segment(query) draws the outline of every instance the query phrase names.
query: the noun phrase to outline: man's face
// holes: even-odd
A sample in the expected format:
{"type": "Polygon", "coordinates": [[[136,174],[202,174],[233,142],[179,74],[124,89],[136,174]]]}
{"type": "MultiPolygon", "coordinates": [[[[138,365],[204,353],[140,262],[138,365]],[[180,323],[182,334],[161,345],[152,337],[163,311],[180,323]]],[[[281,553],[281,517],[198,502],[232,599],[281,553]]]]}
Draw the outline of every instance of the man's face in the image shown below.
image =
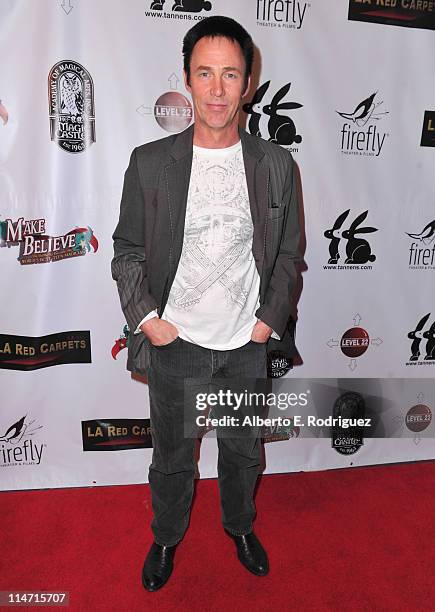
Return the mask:
{"type": "Polygon", "coordinates": [[[187,82],[185,73],[184,76],[186,89],[190,92],[193,101],[195,117],[195,123],[212,130],[222,130],[238,123],[238,115],[241,98],[249,87],[244,88],[245,76],[245,63],[242,51],[238,43],[223,37],[203,37],[195,45],[192,54],[190,64],[190,86],[187,82]]]}

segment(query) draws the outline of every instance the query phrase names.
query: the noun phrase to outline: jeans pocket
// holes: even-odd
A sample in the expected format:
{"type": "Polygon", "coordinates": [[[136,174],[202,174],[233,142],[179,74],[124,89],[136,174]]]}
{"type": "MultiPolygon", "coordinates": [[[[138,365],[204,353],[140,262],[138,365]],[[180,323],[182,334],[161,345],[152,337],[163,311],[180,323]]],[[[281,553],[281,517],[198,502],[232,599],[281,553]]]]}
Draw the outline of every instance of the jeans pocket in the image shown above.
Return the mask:
{"type": "Polygon", "coordinates": [[[169,348],[173,346],[178,343],[181,339],[178,335],[174,340],[166,344],[162,345],[155,345],[151,343],[150,344],[151,347],[159,350],[169,348]]]}

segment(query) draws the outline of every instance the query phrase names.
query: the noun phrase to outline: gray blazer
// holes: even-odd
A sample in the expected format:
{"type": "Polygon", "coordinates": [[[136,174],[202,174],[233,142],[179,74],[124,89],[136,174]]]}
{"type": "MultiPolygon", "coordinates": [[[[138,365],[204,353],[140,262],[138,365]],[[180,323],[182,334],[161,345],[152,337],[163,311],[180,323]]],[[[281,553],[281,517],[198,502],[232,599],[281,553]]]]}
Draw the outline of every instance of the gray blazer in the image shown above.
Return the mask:
{"type": "MultiPolygon", "coordinates": [[[[138,323],[154,308],[162,315],[175,276],[182,249],[186,208],[193,152],[193,124],[185,131],[138,147],[133,150],[125,176],[118,224],[113,235],[114,245],[114,257],[112,261],[112,276],[117,283],[121,306],[131,332],[128,343],[127,369],[144,374],[149,364],[149,343],[142,334],[133,335],[138,323]]],[[[263,140],[240,129],[240,134],[254,231],[252,251],[260,278],[260,305],[255,315],[273,328],[282,340],[268,339],[268,350],[280,350],[290,358],[296,354],[293,337],[290,313],[292,293],[296,277],[295,260],[299,258],[298,247],[300,234],[294,163],[291,154],[280,146],[263,140]]]]}

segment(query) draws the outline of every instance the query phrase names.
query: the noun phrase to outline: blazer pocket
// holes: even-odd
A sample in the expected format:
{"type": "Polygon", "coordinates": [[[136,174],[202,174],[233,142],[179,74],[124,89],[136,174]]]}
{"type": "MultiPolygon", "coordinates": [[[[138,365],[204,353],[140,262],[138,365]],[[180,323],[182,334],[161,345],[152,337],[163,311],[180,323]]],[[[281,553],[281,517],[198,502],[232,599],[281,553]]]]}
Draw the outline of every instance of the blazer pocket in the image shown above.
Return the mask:
{"type": "Polygon", "coordinates": [[[269,218],[273,220],[281,218],[284,215],[285,211],[285,207],[286,206],[282,205],[279,207],[268,208],[268,214],[269,218]]]}

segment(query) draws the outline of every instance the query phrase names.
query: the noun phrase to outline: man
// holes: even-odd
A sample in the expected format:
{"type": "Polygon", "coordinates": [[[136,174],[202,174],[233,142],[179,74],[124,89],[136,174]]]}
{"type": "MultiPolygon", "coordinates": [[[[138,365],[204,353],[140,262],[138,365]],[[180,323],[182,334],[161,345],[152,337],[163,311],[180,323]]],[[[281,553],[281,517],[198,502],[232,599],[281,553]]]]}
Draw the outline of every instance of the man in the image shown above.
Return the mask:
{"type": "MultiPolygon", "coordinates": [[[[250,135],[238,127],[241,99],[249,90],[253,56],[253,40],[240,24],[226,17],[211,17],[198,22],[184,37],[183,45],[185,86],[192,96],[195,124],[181,133],[135,148],[125,175],[119,223],[114,233],[113,277],[117,281],[121,304],[131,331],[127,368],[148,374],[153,451],[149,475],[154,515],[152,526],[154,540],[142,570],[143,586],[153,592],[165,584],[172,571],[175,549],[187,529],[194,482],[194,438],[183,435],[184,385],[185,378],[266,378],[266,349],[272,335],[277,343],[287,338],[299,234],[294,165],[291,155],[282,148],[250,135]]],[[[218,437],[218,473],[223,525],[236,544],[239,561],[254,575],[268,574],[267,554],[251,529],[255,513],[253,495],[260,464],[260,438],[244,436],[234,438],[218,437]]]]}

